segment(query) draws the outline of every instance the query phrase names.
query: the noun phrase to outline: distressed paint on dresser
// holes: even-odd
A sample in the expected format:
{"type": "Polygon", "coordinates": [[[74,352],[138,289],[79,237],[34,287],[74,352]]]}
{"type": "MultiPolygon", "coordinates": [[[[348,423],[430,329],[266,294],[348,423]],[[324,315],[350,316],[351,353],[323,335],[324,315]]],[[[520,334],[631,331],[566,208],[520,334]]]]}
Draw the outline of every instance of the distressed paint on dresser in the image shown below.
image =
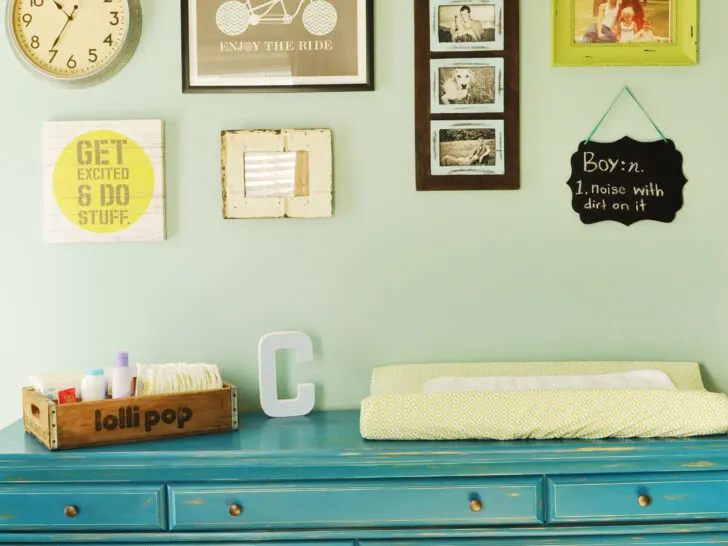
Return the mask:
{"type": "Polygon", "coordinates": [[[262,544],[271,546],[426,546],[691,545],[728,544],[728,437],[712,437],[677,440],[640,440],[473,442],[368,442],[359,436],[357,411],[339,411],[275,420],[261,415],[241,415],[241,430],[215,435],[51,453],[23,431],[19,422],[0,432],[0,544],[262,544]],[[76,509],[71,518],[64,511],[69,505],[76,509]]]}

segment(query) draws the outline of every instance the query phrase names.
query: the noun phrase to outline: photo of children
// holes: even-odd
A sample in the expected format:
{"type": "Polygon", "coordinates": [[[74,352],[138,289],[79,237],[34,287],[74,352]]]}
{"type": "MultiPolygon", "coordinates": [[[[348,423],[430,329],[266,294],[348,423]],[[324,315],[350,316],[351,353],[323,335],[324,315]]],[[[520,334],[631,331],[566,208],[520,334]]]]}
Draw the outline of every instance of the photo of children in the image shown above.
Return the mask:
{"type": "Polygon", "coordinates": [[[619,44],[639,42],[670,42],[672,3],[676,0],[573,0],[575,7],[575,41],[587,43],[612,43],[619,44]]]}

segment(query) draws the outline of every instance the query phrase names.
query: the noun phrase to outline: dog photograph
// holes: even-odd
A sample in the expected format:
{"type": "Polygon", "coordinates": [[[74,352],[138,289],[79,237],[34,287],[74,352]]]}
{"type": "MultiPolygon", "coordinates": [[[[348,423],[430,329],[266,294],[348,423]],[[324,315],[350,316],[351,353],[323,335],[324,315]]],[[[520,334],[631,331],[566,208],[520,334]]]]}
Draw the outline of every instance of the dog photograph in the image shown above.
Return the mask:
{"type": "Polygon", "coordinates": [[[432,27],[432,51],[484,50],[492,50],[503,49],[503,32],[502,23],[503,9],[502,0],[479,1],[471,0],[457,2],[452,0],[430,0],[432,27]]]}
{"type": "Polygon", "coordinates": [[[504,111],[503,68],[505,61],[501,58],[488,59],[437,59],[431,61],[432,113],[496,113],[504,111]]]}
{"type": "Polygon", "coordinates": [[[503,131],[503,121],[499,120],[470,122],[438,121],[432,121],[433,141],[433,174],[504,174],[502,135],[503,131]]]}
{"type": "Polygon", "coordinates": [[[575,43],[624,44],[667,43],[671,41],[672,17],[676,0],[572,0],[574,3],[575,43]]]}

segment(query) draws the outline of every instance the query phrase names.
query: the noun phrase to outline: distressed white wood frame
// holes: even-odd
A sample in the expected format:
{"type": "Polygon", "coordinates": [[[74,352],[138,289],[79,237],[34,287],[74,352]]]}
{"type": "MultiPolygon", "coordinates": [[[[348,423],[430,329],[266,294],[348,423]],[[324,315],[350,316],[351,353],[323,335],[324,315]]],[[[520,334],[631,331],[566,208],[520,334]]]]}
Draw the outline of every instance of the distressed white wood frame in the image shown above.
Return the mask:
{"type": "Polygon", "coordinates": [[[48,122],[43,124],[44,166],[44,239],[45,243],[114,242],[155,242],[162,241],[166,238],[165,221],[165,161],[164,122],[160,120],[116,120],[112,121],[48,122]],[[114,131],[130,138],[143,149],[151,162],[155,179],[150,204],[141,218],[124,230],[111,233],[97,233],[84,230],[68,220],[61,210],[54,195],[53,180],[56,164],[62,152],[76,138],[87,133],[102,130],[114,131]]]}
{"type": "Polygon", "coordinates": [[[333,186],[332,139],[331,130],[284,130],[276,131],[254,130],[239,130],[237,131],[223,131],[222,136],[222,161],[223,215],[227,219],[284,218],[330,218],[333,213],[333,186]],[[307,152],[309,167],[308,178],[309,190],[308,195],[248,198],[245,191],[245,177],[244,156],[245,152],[307,152]]]}

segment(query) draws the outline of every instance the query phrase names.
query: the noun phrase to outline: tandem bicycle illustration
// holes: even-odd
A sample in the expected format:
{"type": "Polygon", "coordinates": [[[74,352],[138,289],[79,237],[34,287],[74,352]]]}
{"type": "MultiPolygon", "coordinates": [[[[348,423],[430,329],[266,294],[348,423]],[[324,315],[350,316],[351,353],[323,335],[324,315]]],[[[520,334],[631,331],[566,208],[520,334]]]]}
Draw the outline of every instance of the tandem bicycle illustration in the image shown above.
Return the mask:
{"type": "Polygon", "coordinates": [[[324,36],[333,31],[338,21],[338,14],[333,4],[327,0],[231,0],[223,3],[218,9],[216,16],[216,23],[221,32],[230,36],[237,36],[243,34],[249,27],[263,24],[282,25],[290,25],[301,16],[304,28],[311,34],[317,36],[324,36]]]}

